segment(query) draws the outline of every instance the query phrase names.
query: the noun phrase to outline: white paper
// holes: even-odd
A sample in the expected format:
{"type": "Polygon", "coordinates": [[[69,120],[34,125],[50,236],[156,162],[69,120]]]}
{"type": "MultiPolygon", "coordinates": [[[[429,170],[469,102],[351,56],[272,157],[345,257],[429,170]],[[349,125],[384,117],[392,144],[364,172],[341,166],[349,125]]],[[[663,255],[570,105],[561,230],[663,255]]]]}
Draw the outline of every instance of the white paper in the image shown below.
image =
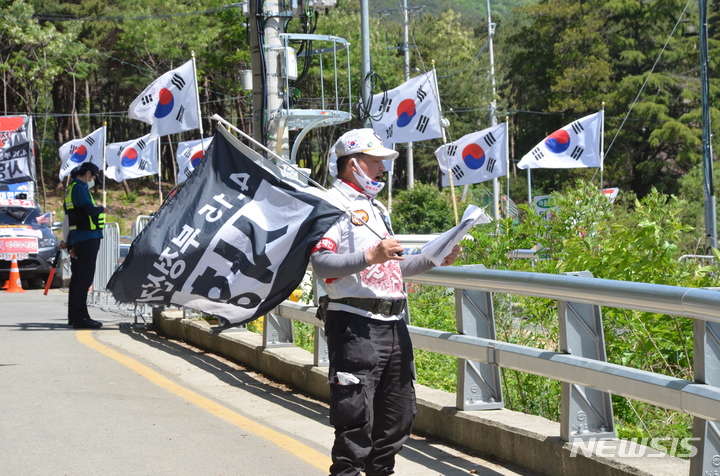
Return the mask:
{"type": "Polygon", "coordinates": [[[440,235],[423,246],[421,250],[421,254],[431,261],[437,266],[440,266],[445,257],[451,253],[454,246],[460,242],[465,235],[475,224],[486,223],[490,223],[491,220],[484,210],[474,205],[468,205],[459,224],[440,235]]]}

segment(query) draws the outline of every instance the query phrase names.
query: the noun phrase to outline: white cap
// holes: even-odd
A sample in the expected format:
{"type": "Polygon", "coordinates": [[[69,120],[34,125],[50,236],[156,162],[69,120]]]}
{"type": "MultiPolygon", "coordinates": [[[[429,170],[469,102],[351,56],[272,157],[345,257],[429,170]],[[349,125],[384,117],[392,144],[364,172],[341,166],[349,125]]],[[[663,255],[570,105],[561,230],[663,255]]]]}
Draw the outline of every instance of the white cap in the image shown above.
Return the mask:
{"type": "Polygon", "coordinates": [[[329,168],[331,175],[337,176],[337,167],[336,163],[338,158],[354,154],[365,154],[384,158],[382,159],[391,160],[398,158],[399,152],[384,147],[382,140],[372,128],[363,128],[349,131],[344,134],[337,140],[330,153],[329,162],[329,168]]]}

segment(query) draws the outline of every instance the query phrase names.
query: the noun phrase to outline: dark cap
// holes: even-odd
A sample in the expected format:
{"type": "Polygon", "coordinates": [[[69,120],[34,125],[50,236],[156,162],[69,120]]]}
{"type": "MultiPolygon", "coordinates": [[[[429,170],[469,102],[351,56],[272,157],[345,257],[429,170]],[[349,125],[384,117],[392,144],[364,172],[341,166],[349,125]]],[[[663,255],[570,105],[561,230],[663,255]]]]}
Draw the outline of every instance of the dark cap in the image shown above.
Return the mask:
{"type": "Polygon", "coordinates": [[[85,175],[89,171],[95,176],[99,176],[99,170],[98,166],[91,162],[84,162],[78,167],[73,171],[77,170],[76,176],[85,175]]]}

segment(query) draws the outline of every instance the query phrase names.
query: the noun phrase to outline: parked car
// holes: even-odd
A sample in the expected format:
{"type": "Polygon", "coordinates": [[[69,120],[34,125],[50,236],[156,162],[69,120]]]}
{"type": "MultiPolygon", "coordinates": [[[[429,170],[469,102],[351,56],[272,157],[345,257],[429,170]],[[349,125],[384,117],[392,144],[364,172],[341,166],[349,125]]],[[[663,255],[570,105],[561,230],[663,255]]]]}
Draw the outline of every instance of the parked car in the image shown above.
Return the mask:
{"type": "MultiPolygon", "coordinates": [[[[25,199],[2,199],[0,203],[0,283],[8,279],[11,263],[11,255],[16,254],[21,279],[26,281],[30,286],[43,287],[48,278],[49,273],[54,261],[60,242],[53,232],[50,214],[44,214],[34,201],[25,199]],[[26,247],[26,252],[14,253],[7,250],[17,250],[17,246],[26,247]]],[[[62,250],[61,261],[57,266],[51,286],[56,287],[66,286],[69,281],[69,258],[66,252],[62,250]]]]}

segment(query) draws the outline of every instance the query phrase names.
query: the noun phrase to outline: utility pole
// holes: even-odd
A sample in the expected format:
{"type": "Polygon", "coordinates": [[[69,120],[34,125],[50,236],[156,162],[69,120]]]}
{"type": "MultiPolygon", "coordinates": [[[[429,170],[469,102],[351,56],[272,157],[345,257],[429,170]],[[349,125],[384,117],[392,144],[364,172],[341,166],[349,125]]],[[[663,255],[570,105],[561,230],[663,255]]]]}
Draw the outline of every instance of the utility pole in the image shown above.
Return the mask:
{"type": "MultiPolygon", "coordinates": [[[[490,0],[487,0],[488,26],[488,43],[489,53],[490,71],[492,91],[492,99],[490,103],[490,126],[492,127],[497,125],[496,114],[496,89],[494,69],[493,34],[494,35],[495,24],[491,22],[491,17],[490,0]]],[[[499,181],[497,177],[492,179],[493,197],[493,216],[496,221],[500,218],[499,207],[500,198],[499,187],[499,181]]],[[[509,170],[507,172],[509,175],[509,170]]]]}
{"type": "Polygon", "coordinates": [[[253,138],[262,144],[266,145],[272,150],[276,150],[277,130],[277,122],[268,120],[269,112],[280,108],[282,102],[280,86],[278,53],[281,46],[279,35],[283,30],[278,3],[262,3],[255,1],[248,1],[250,36],[251,60],[253,67],[253,138]],[[260,18],[264,18],[264,28],[259,30],[260,18]]]}
{"type": "Polygon", "coordinates": [[[708,39],[707,16],[707,0],[699,0],[699,24],[700,30],[699,34],[700,44],[701,76],[702,136],[703,164],[703,192],[705,216],[705,253],[710,254],[710,248],[717,248],[717,229],[716,198],[714,194],[714,184],[711,125],[709,87],[708,62],[708,39]]]}
{"type": "MultiPolygon", "coordinates": [[[[407,7],[407,0],[403,0],[402,10],[403,18],[403,26],[404,38],[402,47],[404,62],[404,77],[405,81],[409,81],[411,72],[410,63],[409,25],[409,11],[422,11],[426,6],[412,7],[407,7]]],[[[411,190],[414,186],[414,170],[413,147],[413,142],[407,143],[406,163],[407,173],[407,188],[411,190]]],[[[378,13],[386,13],[398,11],[397,9],[387,9],[383,10],[378,10],[378,13]]]]}
{"type": "MultiPolygon", "coordinates": [[[[372,70],[370,52],[370,39],[369,16],[369,8],[368,4],[369,0],[360,0],[361,10],[361,68],[362,66],[361,75],[365,80],[362,86],[361,95],[362,103],[365,105],[369,104],[371,97],[371,82],[369,76],[372,70]]],[[[365,120],[364,127],[371,127],[371,119],[369,115],[365,120]]]]}
{"type": "MultiPolygon", "coordinates": [[[[403,46],[404,58],[405,81],[407,82],[410,78],[410,63],[408,21],[408,13],[407,0],[403,0],[403,18],[404,40],[403,46]]],[[[414,171],[413,148],[413,143],[408,141],[407,146],[406,158],[407,178],[407,188],[410,189],[414,188],[414,171]]]]}

